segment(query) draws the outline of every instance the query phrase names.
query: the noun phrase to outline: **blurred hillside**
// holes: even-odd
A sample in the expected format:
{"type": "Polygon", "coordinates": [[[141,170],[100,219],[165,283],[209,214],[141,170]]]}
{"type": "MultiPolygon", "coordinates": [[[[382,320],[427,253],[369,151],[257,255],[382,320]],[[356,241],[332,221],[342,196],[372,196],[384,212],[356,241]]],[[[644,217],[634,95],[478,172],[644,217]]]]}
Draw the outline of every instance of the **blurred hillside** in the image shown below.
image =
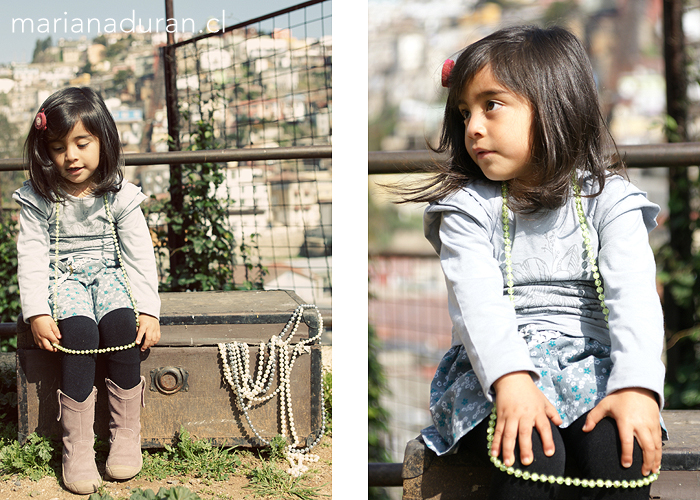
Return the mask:
{"type": "MultiPolygon", "coordinates": [[[[426,149],[427,143],[436,144],[447,92],[440,84],[441,66],[445,59],[455,56],[462,48],[501,27],[515,24],[562,25],[574,32],[586,47],[594,69],[603,114],[617,143],[622,145],[665,143],[665,90],[662,31],[662,0],[578,0],[556,1],[506,0],[487,2],[476,0],[446,0],[423,2],[412,0],[369,0],[369,151],[426,149]]],[[[689,88],[689,115],[695,118],[690,128],[691,140],[698,140],[700,132],[700,86],[698,82],[698,58],[693,56],[700,45],[700,10],[689,5],[684,22],[687,46],[695,66],[688,69],[692,82],[689,88]]],[[[663,208],[667,205],[665,168],[631,172],[631,179],[663,208]]],[[[390,212],[401,221],[414,220],[421,207],[391,206],[370,178],[371,210],[377,209],[390,212]]],[[[383,243],[373,239],[370,227],[370,250],[375,252],[395,248],[411,251],[402,228],[396,231],[399,241],[392,243],[390,236],[381,231],[383,243]]],[[[422,253],[426,248],[415,231],[411,241],[415,252],[422,253]]],[[[420,222],[413,226],[419,231],[420,222]]]]}

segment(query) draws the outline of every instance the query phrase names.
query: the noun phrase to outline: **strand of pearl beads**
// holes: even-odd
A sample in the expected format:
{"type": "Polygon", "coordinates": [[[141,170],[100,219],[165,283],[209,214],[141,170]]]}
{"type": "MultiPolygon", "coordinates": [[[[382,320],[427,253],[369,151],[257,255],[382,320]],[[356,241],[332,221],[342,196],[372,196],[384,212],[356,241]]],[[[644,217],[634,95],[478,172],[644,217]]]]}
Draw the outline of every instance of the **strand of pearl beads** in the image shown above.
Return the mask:
{"type": "Polygon", "coordinates": [[[588,227],[587,222],[583,208],[579,185],[574,183],[575,200],[578,218],[581,229],[587,256],[591,267],[591,271],[593,274],[594,282],[606,323],[608,322],[609,310],[605,302],[604,289],[602,283],[601,278],[593,250],[590,234],[588,227]]]}
{"type": "Polygon", "coordinates": [[[255,381],[249,376],[249,372],[242,368],[250,364],[249,351],[246,344],[235,342],[228,345],[228,350],[236,368],[236,374],[242,376],[242,380],[239,381],[243,394],[246,398],[259,401],[263,401],[266,398],[258,398],[257,394],[263,394],[264,382],[268,378],[275,366],[273,352],[274,354],[274,343],[270,347],[270,358],[272,362],[267,364],[266,369],[264,363],[264,355],[266,350],[266,346],[263,342],[259,345],[258,368],[258,376],[255,381]]]}
{"type": "Polygon", "coordinates": [[[487,431],[487,446],[490,457],[490,461],[501,471],[513,476],[534,482],[538,482],[579,487],[590,488],[596,487],[601,488],[635,488],[647,486],[658,479],[659,473],[653,473],[648,476],[641,479],[633,480],[622,480],[584,479],[550,475],[534,473],[531,473],[512,466],[507,466],[497,457],[491,455],[492,444],[494,438],[495,426],[497,417],[495,404],[489,418],[489,425],[487,431]]]}
{"type": "MultiPolygon", "coordinates": [[[[262,437],[252,422],[249,415],[250,403],[266,401],[279,393],[281,435],[287,437],[289,429],[293,441],[286,449],[286,457],[290,465],[289,474],[297,477],[309,469],[304,463],[317,462],[319,457],[309,452],[319,443],[325,432],[325,408],[322,403],[322,428],[313,443],[303,448],[297,448],[302,445],[295,429],[291,393],[291,375],[295,361],[301,355],[309,350],[307,346],[319,339],[323,331],[323,319],[316,305],[310,304],[301,304],[295,310],[280,334],[273,336],[267,344],[260,343],[257,370],[258,376],[254,379],[250,372],[248,344],[235,342],[217,344],[222,361],[224,379],[236,393],[238,405],[243,411],[245,418],[256,437],[270,447],[270,442],[262,437]],[[297,331],[302,318],[304,309],[316,309],[319,321],[317,334],[307,339],[302,339],[294,346],[290,355],[289,350],[292,338],[297,331]],[[276,369],[279,364],[279,385],[273,392],[269,392],[276,369]],[[267,348],[269,353],[267,365],[264,362],[264,352],[267,348]]],[[[320,387],[320,398],[323,402],[323,383],[320,387]]]]}
{"type": "MultiPolygon", "coordinates": [[[[512,467],[508,467],[499,459],[491,455],[491,451],[496,420],[496,408],[494,404],[490,417],[489,426],[487,432],[487,445],[491,462],[500,470],[516,477],[528,480],[586,487],[613,488],[633,488],[646,486],[658,479],[658,473],[654,473],[642,479],[629,481],[623,480],[584,479],[531,473],[512,467]]],[[[584,245],[593,276],[601,306],[607,324],[609,312],[605,302],[604,291],[593,249],[581,198],[581,191],[579,185],[574,183],[574,192],[577,216],[583,237],[584,245]]],[[[503,232],[505,244],[506,268],[506,278],[510,300],[514,301],[514,284],[512,272],[511,251],[512,246],[510,235],[507,201],[507,186],[505,182],[501,184],[503,205],[502,212],[503,232]]]]}
{"type": "MultiPolygon", "coordinates": [[[[116,233],[115,225],[106,196],[103,196],[105,210],[110,226],[113,241],[116,251],[121,270],[129,297],[135,314],[137,331],[139,326],[139,314],[136,306],[136,302],[132,292],[124,264],[116,233]]],[[[60,203],[56,201],[55,206],[56,219],[55,224],[55,247],[54,251],[55,259],[55,265],[53,289],[53,301],[52,316],[54,323],[58,324],[58,298],[59,294],[57,286],[58,280],[59,245],[60,223],[60,203]]],[[[75,350],[67,348],[53,341],[51,345],[60,351],[67,354],[86,355],[101,354],[129,349],[136,346],[136,340],[126,345],[103,348],[83,350],[75,350]]]]}
{"type": "Polygon", "coordinates": [[[509,300],[514,303],[514,281],[512,269],[512,259],[511,261],[512,243],[510,238],[509,215],[507,201],[508,192],[506,183],[504,181],[501,185],[502,202],[502,221],[504,241],[504,247],[506,270],[506,283],[508,287],[509,300]]]}
{"type": "Polygon", "coordinates": [[[125,285],[134,311],[137,330],[139,326],[139,313],[136,306],[136,302],[132,292],[130,284],[123,260],[122,254],[118,240],[114,220],[112,216],[110,207],[106,196],[103,196],[105,211],[110,224],[110,228],[120,267],[124,280],[125,285]]]}

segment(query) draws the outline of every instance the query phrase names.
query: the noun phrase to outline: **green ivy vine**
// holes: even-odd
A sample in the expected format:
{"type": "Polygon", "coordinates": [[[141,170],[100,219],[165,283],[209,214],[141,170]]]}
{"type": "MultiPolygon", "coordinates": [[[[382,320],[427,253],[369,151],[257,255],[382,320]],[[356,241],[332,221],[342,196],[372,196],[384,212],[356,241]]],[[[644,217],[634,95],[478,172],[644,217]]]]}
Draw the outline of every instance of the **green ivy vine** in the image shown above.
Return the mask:
{"type": "MultiPolygon", "coordinates": [[[[0,322],[15,322],[21,310],[18,281],[17,280],[17,258],[16,237],[18,230],[18,223],[14,219],[12,214],[17,211],[0,210],[0,234],[4,235],[0,242],[0,281],[3,285],[3,292],[0,296],[0,322]]],[[[6,350],[6,346],[4,343],[0,350],[6,350]]]]}
{"type": "MultiPolygon", "coordinates": [[[[182,164],[182,178],[184,197],[183,209],[179,211],[167,200],[157,200],[154,196],[146,209],[149,215],[157,215],[166,224],[155,229],[157,241],[168,241],[167,228],[182,236],[183,245],[176,247],[168,242],[167,251],[168,255],[179,254],[185,265],[165,270],[164,245],[157,249],[163,279],[160,290],[171,291],[196,291],[250,289],[261,289],[267,269],[257,256],[257,262],[252,250],[257,247],[257,234],[249,234],[249,241],[236,242],[233,234],[228,227],[229,208],[233,200],[217,198],[216,194],[226,182],[226,166],[218,163],[182,164]],[[239,263],[245,270],[245,279],[239,283],[234,283],[234,268],[239,263]]],[[[200,107],[209,109],[205,116],[195,121],[190,136],[189,151],[221,149],[214,132],[214,106],[206,105],[215,101],[216,95],[209,101],[201,102],[200,107]]],[[[181,110],[181,117],[187,122],[191,117],[189,111],[181,110]]]]}

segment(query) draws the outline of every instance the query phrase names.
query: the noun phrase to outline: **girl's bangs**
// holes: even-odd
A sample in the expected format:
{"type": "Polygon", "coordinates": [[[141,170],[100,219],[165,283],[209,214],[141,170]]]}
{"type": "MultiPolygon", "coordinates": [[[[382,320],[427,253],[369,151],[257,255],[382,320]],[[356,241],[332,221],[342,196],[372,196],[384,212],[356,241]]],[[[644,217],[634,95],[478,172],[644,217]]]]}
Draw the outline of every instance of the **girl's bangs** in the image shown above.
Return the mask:
{"type": "Polygon", "coordinates": [[[47,128],[46,133],[44,136],[47,143],[65,138],[76,124],[82,120],[79,114],[73,114],[62,112],[58,109],[54,109],[52,113],[47,114],[47,128]]]}
{"type": "Polygon", "coordinates": [[[64,138],[73,128],[78,122],[82,123],[86,130],[91,134],[99,138],[101,134],[101,129],[103,125],[98,112],[88,103],[79,103],[78,105],[64,106],[57,106],[47,113],[47,123],[46,138],[47,142],[64,138]]]}

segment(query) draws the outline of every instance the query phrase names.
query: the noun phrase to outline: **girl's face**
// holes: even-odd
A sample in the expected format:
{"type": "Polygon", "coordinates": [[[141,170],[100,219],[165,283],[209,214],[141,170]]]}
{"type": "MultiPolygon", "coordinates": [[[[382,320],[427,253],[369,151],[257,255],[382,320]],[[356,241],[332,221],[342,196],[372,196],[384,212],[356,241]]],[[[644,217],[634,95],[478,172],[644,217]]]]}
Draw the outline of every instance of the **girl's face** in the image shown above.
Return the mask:
{"type": "Polygon", "coordinates": [[[68,181],[69,194],[80,197],[85,196],[89,193],[93,184],[92,177],[99,165],[100,149],[99,139],[88,132],[84,127],[81,121],[78,121],[73,128],[64,138],[51,141],[48,145],[48,152],[53,162],[63,178],[68,181]]]}
{"type": "Polygon", "coordinates": [[[516,178],[526,183],[534,181],[530,164],[531,144],[532,108],[528,101],[504,87],[496,81],[488,64],[479,71],[463,90],[458,104],[460,112],[464,118],[465,130],[465,142],[468,153],[487,178],[493,181],[507,181],[516,178]]]}

